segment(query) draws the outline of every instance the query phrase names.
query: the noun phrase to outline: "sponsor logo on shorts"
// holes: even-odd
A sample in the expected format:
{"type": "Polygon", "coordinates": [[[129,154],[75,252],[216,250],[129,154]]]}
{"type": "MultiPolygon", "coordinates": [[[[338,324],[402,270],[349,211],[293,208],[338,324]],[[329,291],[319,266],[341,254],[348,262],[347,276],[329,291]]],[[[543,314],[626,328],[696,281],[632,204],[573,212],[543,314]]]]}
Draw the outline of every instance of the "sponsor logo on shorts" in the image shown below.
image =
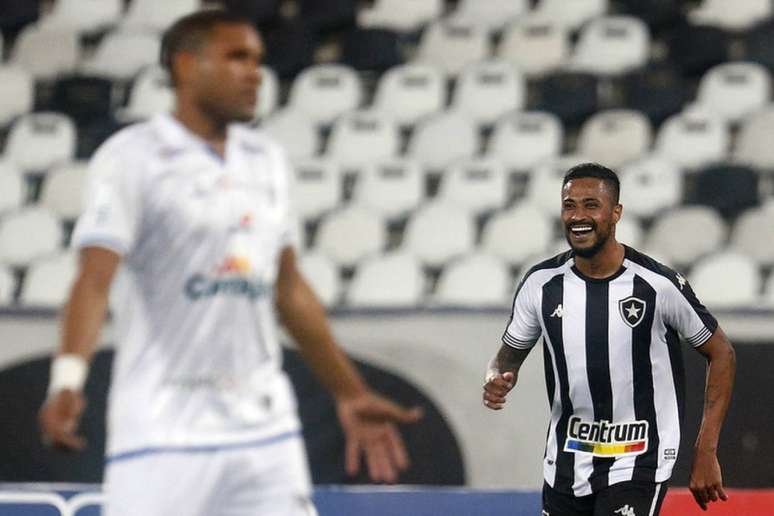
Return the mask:
{"type": "Polygon", "coordinates": [[[254,301],[271,293],[271,287],[252,274],[252,265],[249,259],[243,256],[228,256],[210,275],[200,274],[195,274],[186,281],[184,288],[185,295],[190,299],[195,301],[200,299],[213,297],[219,295],[244,296],[254,301]]]}
{"type": "Polygon", "coordinates": [[[677,456],[677,449],[673,448],[666,448],[668,449],[664,449],[664,460],[676,460],[677,456]]]}
{"type": "Polygon", "coordinates": [[[587,422],[576,416],[572,416],[569,421],[567,438],[564,447],[564,451],[575,453],[586,453],[601,457],[638,455],[645,452],[648,446],[648,422],[643,420],[613,423],[604,420],[587,422]]]}
{"type": "Polygon", "coordinates": [[[614,514],[619,514],[623,516],[637,516],[633,507],[627,504],[614,511],[614,514]]]}

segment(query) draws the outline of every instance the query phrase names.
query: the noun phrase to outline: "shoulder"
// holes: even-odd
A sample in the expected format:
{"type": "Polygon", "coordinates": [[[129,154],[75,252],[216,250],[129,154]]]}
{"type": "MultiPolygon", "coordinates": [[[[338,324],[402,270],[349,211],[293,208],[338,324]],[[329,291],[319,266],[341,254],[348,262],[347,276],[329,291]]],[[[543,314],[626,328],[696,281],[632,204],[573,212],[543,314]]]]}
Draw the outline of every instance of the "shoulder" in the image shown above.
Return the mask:
{"type": "Polygon", "coordinates": [[[538,263],[529,268],[523,275],[517,291],[522,289],[527,283],[531,287],[537,288],[556,275],[564,272],[565,268],[569,265],[573,255],[572,251],[568,250],[538,263]]]}
{"type": "Polygon", "coordinates": [[[683,275],[653,258],[645,254],[630,247],[626,246],[626,252],[625,257],[630,263],[634,264],[635,270],[642,276],[646,276],[650,283],[655,287],[660,287],[667,290],[674,291],[673,287],[681,291],[685,288],[687,282],[683,275]]]}
{"type": "Polygon", "coordinates": [[[134,176],[141,169],[140,165],[153,159],[157,155],[160,145],[151,122],[142,122],[130,125],[118,131],[111,136],[97,148],[90,161],[90,167],[93,172],[112,171],[131,170],[134,176]]]}

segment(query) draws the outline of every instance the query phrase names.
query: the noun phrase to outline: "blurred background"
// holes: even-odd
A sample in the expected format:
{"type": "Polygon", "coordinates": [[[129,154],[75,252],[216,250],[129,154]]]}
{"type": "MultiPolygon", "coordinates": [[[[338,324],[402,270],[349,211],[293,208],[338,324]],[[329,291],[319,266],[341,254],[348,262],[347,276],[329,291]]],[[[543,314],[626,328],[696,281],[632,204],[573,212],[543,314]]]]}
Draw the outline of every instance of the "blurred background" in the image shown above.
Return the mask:
{"type": "MultiPolygon", "coordinates": [[[[485,364],[499,346],[516,283],[528,266],[567,248],[558,220],[561,178],[569,166],[593,160],[615,169],[621,177],[624,217],[618,227],[618,239],[653,256],[685,275],[737,345],[739,380],[719,451],[727,485],[739,488],[773,488],[774,387],[769,370],[774,360],[774,110],[770,78],[774,67],[774,3],[770,0],[313,0],[0,0],[0,482],[97,482],[101,479],[105,395],[112,351],[109,326],[87,387],[91,401],[83,426],[92,446],[76,458],[41,448],[34,419],[47,385],[49,357],[57,342],[57,316],[77,267],[67,242],[81,207],[85,164],[96,148],[117,129],[173,108],[169,80],[157,64],[161,32],[178,17],[205,6],[223,6],[250,17],[263,34],[267,53],[255,123],[283,144],[294,167],[302,268],[329,311],[339,340],[375,386],[404,402],[424,404],[429,417],[404,433],[416,461],[401,483],[538,492],[548,411],[539,352],[531,354],[507,411],[486,413],[479,400],[485,364]]],[[[331,405],[289,345],[285,361],[299,395],[314,478],[318,484],[365,483],[365,477],[349,479],[341,471],[343,443],[331,405]]],[[[705,363],[686,346],[688,412],[675,486],[686,485],[692,442],[701,412],[705,363]]]]}

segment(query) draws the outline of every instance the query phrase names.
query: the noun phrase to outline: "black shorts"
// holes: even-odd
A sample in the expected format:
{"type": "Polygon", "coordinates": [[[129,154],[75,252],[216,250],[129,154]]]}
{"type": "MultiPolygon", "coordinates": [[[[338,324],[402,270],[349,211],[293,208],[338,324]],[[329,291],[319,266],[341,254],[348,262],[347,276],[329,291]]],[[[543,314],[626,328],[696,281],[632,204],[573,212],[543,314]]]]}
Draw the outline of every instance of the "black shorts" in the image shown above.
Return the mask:
{"type": "Polygon", "coordinates": [[[579,497],[558,492],[545,483],[542,494],[543,509],[542,516],[657,516],[661,508],[667,489],[666,483],[656,483],[640,481],[631,481],[614,484],[596,493],[590,495],[579,497]]]}

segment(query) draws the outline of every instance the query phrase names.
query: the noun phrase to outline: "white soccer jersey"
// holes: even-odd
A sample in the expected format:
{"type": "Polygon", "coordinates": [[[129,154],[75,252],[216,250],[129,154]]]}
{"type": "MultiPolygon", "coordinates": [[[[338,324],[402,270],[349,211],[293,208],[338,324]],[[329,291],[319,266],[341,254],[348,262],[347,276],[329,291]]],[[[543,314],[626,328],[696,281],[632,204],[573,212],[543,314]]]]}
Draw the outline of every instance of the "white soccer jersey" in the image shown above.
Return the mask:
{"type": "Polygon", "coordinates": [[[515,295],[512,317],[503,336],[503,342],[517,349],[528,349],[543,335],[545,372],[551,414],[544,461],[544,476],[547,483],[558,491],[579,496],[587,495],[619,482],[634,480],[662,482],[668,479],[677,458],[684,401],[684,374],[679,335],[695,347],[703,345],[717,328],[717,322],[696,297],[684,278],[679,274],[627,246],[623,265],[616,275],[602,280],[585,277],[575,266],[571,251],[536,265],[524,277],[515,295]]]}
{"type": "Polygon", "coordinates": [[[161,115],[150,121],[128,127],[110,138],[91,160],[87,205],[72,236],[74,247],[102,246],[122,254],[121,270],[113,289],[113,313],[117,349],[109,398],[107,455],[111,461],[160,451],[241,445],[298,434],[300,426],[291,387],[281,368],[273,299],[279,254],[294,238],[288,199],[289,170],[281,149],[252,128],[236,124],[229,126],[224,160],[170,115],[161,115]]]}

